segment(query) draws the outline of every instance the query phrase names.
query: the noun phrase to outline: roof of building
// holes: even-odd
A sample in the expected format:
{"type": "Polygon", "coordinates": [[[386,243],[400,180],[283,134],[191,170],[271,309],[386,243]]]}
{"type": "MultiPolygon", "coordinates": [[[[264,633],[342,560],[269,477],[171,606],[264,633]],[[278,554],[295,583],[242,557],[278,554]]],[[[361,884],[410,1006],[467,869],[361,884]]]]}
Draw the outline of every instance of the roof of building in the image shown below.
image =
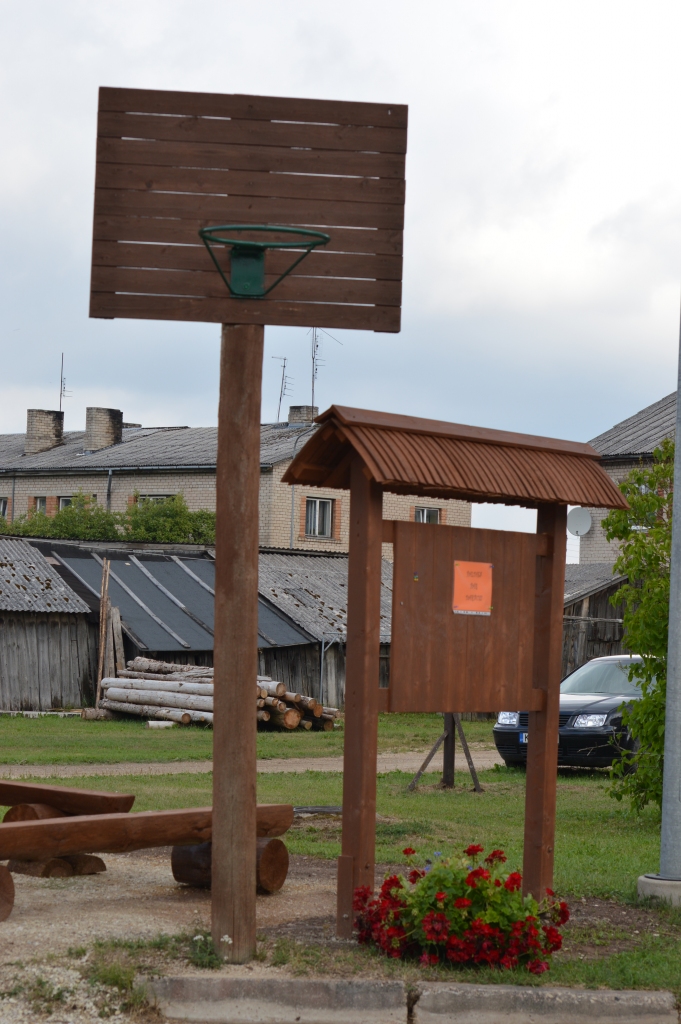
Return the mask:
{"type": "Polygon", "coordinates": [[[567,606],[591,596],[614,585],[622,583],[626,580],[626,576],[613,574],[613,565],[609,563],[592,563],[590,564],[567,564],[565,574],[564,605],[567,606]]]}
{"type": "Polygon", "coordinates": [[[285,482],[307,485],[348,488],[353,453],[359,455],[374,480],[390,492],[444,498],[460,498],[475,501],[530,505],[546,502],[613,508],[627,508],[624,497],[599,464],[599,454],[587,444],[337,406],[333,406],[317,419],[321,427],[303,446],[283,477],[285,482]]]}
{"type": "MultiPolygon", "coordinates": [[[[345,639],[347,627],[347,592],[348,558],[282,552],[278,553],[261,553],[259,559],[259,592],[290,618],[318,640],[345,639]]],[[[382,560],[382,571],[380,633],[382,642],[390,642],[392,593],[392,563],[382,560]]]]}
{"type": "Polygon", "coordinates": [[[676,391],[664,398],[629,417],[593,439],[590,443],[602,457],[608,459],[649,457],[655,449],[667,438],[675,438],[676,404],[676,391]]]}
{"type": "Polygon", "coordinates": [[[83,614],[90,611],[89,607],[68,585],[38,550],[25,541],[0,538],[0,610],[10,612],[77,613],[83,614]]]}
{"type": "MultiPolygon", "coordinates": [[[[123,627],[140,650],[175,652],[213,650],[215,564],[212,559],[157,555],[149,557],[122,554],[111,558],[109,596],[111,603],[119,608],[123,627]]],[[[102,564],[99,556],[85,549],[61,548],[55,541],[53,557],[60,562],[62,575],[86,598],[91,609],[98,610],[102,576],[102,564]]],[[[258,614],[259,648],[308,644],[313,638],[266,599],[260,599],[258,614]]]]}
{"type": "MultiPolygon", "coordinates": [[[[25,434],[0,434],[0,474],[60,472],[77,472],[81,473],[127,469],[137,470],[152,469],[193,469],[215,470],[217,451],[217,428],[162,427],[158,428],[124,428],[122,442],[90,453],[84,449],[86,435],[84,431],[64,432],[62,443],[51,449],[32,455],[23,455],[25,434]]],[[[261,466],[266,467],[293,457],[294,451],[317,428],[309,424],[263,424],[261,428],[261,466]]]]}

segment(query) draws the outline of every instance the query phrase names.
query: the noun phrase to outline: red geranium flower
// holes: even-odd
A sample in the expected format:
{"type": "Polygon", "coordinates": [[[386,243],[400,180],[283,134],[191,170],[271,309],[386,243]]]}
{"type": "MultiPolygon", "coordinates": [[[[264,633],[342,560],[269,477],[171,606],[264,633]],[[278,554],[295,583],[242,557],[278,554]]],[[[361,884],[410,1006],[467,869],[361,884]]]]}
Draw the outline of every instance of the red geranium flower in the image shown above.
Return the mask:
{"type": "Polygon", "coordinates": [[[455,908],[460,909],[464,909],[472,905],[472,902],[469,898],[461,897],[456,899],[454,904],[455,908]]]}
{"type": "Polygon", "coordinates": [[[517,872],[512,872],[508,877],[504,883],[504,888],[511,892],[519,890],[522,884],[522,878],[521,874],[517,872]]]}
{"type": "Polygon", "coordinates": [[[503,850],[495,849],[485,858],[485,863],[492,865],[495,863],[506,863],[507,858],[503,850]]]}
{"type": "Polygon", "coordinates": [[[443,913],[438,913],[431,911],[424,916],[422,923],[423,932],[428,941],[438,943],[444,943],[447,941],[449,932],[449,921],[443,913]]]}
{"type": "Polygon", "coordinates": [[[412,847],[408,847],[403,849],[403,855],[407,856],[407,857],[415,855],[416,853],[415,849],[412,848],[412,847]]]}
{"type": "Polygon", "coordinates": [[[425,872],[423,869],[415,868],[409,872],[408,879],[413,886],[420,878],[425,877],[425,872]]]}
{"type": "Polygon", "coordinates": [[[477,888],[477,883],[479,879],[485,881],[490,879],[490,871],[480,867],[471,871],[466,878],[466,884],[471,888],[477,888]]]}
{"type": "Polygon", "coordinates": [[[537,975],[542,973],[548,970],[548,963],[537,959],[530,961],[527,965],[528,970],[532,973],[537,975]]]}
{"type": "Polygon", "coordinates": [[[446,898],[446,894],[443,892],[439,892],[435,894],[435,899],[438,901],[444,901],[446,898]]]}
{"type": "Polygon", "coordinates": [[[477,855],[482,852],[484,848],[482,846],[474,844],[470,844],[464,851],[465,854],[470,857],[473,857],[477,855]]]}
{"type": "Polygon", "coordinates": [[[559,903],[558,918],[558,924],[564,924],[569,920],[570,914],[568,906],[564,900],[559,903]]]}
{"type": "Polygon", "coordinates": [[[553,926],[544,926],[543,928],[549,948],[553,952],[560,950],[562,946],[562,937],[559,931],[553,926]]]}
{"type": "Polygon", "coordinates": [[[421,955],[419,963],[424,966],[436,966],[439,962],[439,958],[437,954],[431,954],[425,952],[421,955]]]}
{"type": "Polygon", "coordinates": [[[551,889],[550,888],[546,888],[546,892],[547,896],[551,897],[555,897],[555,892],[551,889]]]}

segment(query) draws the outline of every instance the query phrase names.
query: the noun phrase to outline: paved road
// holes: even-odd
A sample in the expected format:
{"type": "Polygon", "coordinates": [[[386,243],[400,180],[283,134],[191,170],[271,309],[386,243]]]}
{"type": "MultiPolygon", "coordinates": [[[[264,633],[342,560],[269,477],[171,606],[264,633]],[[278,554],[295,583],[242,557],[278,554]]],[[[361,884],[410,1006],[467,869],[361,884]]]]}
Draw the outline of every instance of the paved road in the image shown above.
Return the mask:
{"type": "MultiPolygon", "coordinates": [[[[115,764],[41,765],[0,765],[0,778],[8,779],[57,777],[68,778],[99,776],[148,776],[178,774],[203,774],[212,772],[212,760],[196,761],[152,762],[148,763],[123,762],[115,764]]],[[[257,770],[261,773],[301,773],[306,771],[341,772],[343,767],[343,757],[319,757],[317,758],[257,759],[257,770]]],[[[426,756],[426,752],[378,754],[378,772],[400,771],[414,773],[418,770],[426,756]]],[[[472,754],[476,768],[483,770],[490,768],[501,761],[496,751],[488,748],[478,749],[473,748],[472,754]]],[[[457,748],[457,770],[465,770],[466,764],[461,751],[457,748]]],[[[430,770],[440,770],[442,756],[438,753],[431,763],[430,770]]]]}

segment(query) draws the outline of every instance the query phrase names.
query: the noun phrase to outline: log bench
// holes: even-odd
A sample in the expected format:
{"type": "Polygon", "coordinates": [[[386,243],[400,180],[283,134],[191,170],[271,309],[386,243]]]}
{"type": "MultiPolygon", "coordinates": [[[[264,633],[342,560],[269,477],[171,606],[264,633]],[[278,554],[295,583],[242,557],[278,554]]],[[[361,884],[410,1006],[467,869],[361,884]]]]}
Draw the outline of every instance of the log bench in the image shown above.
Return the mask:
{"type": "MultiPolygon", "coordinates": [[[[210,842],[212,835],[212,808],[206,808],[143,812],[132,814],[126,812],[62,815],[54,817],[4,821],[0,826],[0,861],[45,862],[53,859],[68,860],[82,854],[123,853],[152,847],[195,845],[210,842]]],[[[271,839],[286,833],[293,821],[292,805],[263,804],[257,806],[256,823],[258,839],[271,839]]],[[[0,920],[6,919],[11,912],[14,900],[14,886],[10,869],[0,865],[0,920]]],[[[9,796],[9,790],[1,787],[19,785],[25,792],[27,784],[4,783],[0,784],[0,798],[9,796]]],[[[61,787],[37,787],[33,790],[61,790],[61,787]]],[[[65,790],[67,794],[79,793],[92,796],[85,791],[65,790]]],[[[96,794],[97,796],[120,797],[120,794],[96,794]]],[[[15,797],[23,795],[16,791],[15,797]]]]}

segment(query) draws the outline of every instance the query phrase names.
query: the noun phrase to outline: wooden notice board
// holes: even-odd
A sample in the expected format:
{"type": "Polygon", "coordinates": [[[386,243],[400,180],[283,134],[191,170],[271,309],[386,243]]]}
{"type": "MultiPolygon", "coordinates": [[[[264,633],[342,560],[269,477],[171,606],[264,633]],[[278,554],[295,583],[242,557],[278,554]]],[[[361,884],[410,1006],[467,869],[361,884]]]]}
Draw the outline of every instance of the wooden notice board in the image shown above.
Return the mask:
{"type": "Polygon", "coordinates": [[[544,692],[532,687],[537,553],[545,553],[546,538],[542,535],[405,522],[393,522],[394,565],[391,657],[388,708],[395,712],[494,712],[502,710],[542,710],[544,692]],[[481,596],[473,601],[471,614],[471,594],[481,596]]]}
{"type": "MultiPolygon", "coordinates": [[[[90,316],[104,318],[118,317],[345,328],[393,332],[400,330],[407,110],[404,105],[102,87],[99,99],[90,316]],[[314,229],[331,235],[329,243],[307,256],[269,295],[258,299],[232,299],[199,237],[200,227],[262,224],[314,229]]],[[[264,262],[267,286],[301,254],[294,250],[268,251],[264,262]]]]}

